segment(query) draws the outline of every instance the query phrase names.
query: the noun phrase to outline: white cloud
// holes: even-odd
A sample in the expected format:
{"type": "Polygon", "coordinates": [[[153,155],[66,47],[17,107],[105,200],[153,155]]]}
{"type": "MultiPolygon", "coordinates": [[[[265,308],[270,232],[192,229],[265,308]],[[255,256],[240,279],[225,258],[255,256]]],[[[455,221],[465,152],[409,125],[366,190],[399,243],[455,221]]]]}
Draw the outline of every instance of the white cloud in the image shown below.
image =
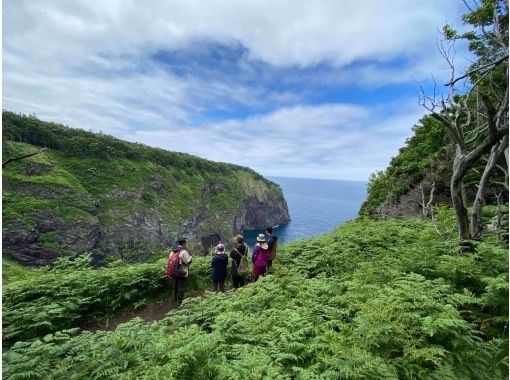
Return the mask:
{"type": "Polygon", "coordinates": [[[368,0],[363,1],[335,0],[316,2],[290,0],[282,1],[202,1],[162,2],[158,0],[146,0],[142,2],[119,0],[115,1],[87,0],[69,2],[55,1],[35,1],[6,0],[4,4],[4,34],[8,36],[7,45],[14,46],[23,41],[36,50],[37,56],[56,55],[63,57],[98,52],[139,54],[152,48],[177,48],[187,44],[194,39],[206,38],[226,42],[238,41],[248,48],[251,57],[276,65],[308,65],[327,60],[339,65],[344,65],[360,59],[383,61],[402,55],[421,56],[425,46],[434,48],[435,29],[446,21],[445,15],[454,16],[459,4],[437,0],[394,0],[390,1],[368,0]]]}
{"type": "Polygon", "coordinates": [[[437,69],[440,59],[435,46],[436,27],[456,16],[458,4],[442,0],[342,1],[335,0],[318,2],[298,1],[173,1],[90,0],[60,1],[3,0],[3,109],[36,114],[41,119],[112,134],[117,137],[201,156],[206,158],[249,166],[268,175],[307,176],[329,178],[366,179],[371,172],[384,167],[402,144],[422,111],[416,104],[397,107],[388,99],[380,99],[373,108],[357,104],[301,104],[319,86],[357,86],[373,88],[410,82],[412,77],[421,80],[437,69]],[[173,74],[148,58],[156,52],[182,48],[193,49],[196,43],[205,40],[247,49],[237,64],[242,75],[249,73],[253,80],[246,84],[227,72],[216,73],[213,66],[207,78],[188,73],[181,75],[173,74]],[[278,82],[277,70],[284,70],[292,84],[278,89],[269,82],[278,82]],[[326,63],[327,72],[310,70],[303,79],[300,69],[326,63]],[[239,117],[208,117],[209,113],[227,113],[243,109],[239,117]],[[263,66],[267,72],[257,73],[253,65],[263,66]],[[399,69],[391,64],[399,60],[399,69]]]}
{"type": "Polygon", "coordinates": [[[216,161],[229,162],[251,167],[260,172],[269,175],[366,180],[371,173],[384,168],[392,155],[396,154],[408,135],[413,122],[417,121],[423,112],[417,104],[407,104],[401,105],[387,116],[381,110],[343,104],[292,107],[277,110],[268,114],[251,117],[244,120],[230,120],[197,128],[188,128],[173,132],[168,130],[138,131],[122,136],[131,141],[135,141],[172,150],[187,152],[216,161]]]}

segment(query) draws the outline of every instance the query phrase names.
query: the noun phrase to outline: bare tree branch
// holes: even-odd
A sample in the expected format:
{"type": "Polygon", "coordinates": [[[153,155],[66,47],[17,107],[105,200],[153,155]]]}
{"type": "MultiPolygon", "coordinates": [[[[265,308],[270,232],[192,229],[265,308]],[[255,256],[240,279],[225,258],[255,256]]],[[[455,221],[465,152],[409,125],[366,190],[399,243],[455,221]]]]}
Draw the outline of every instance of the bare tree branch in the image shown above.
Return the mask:
{"type": "Polygon", "coordinates": [[[486,74],[502,63],[510,57],[507,53],[506,55],[500,58],[495,61],[472,70],[465,74],[445,84],[445,86],[452,86],[457,82],[460,80],[465,78],[481,70],[482,74],[486,74]],[[482,70],[487,69],[489,69],[486,71],[482,71],[482,70]]]}
{"type": "Polygon", "coordinates": [[[2,163],[2,167],[3,169],[6,165],[15,161],[21,160],[38,154],[48,149],[46,148],[42,148],[42,149],[36,152],[12,158],[11,158],[7,160],[2,163]]]}

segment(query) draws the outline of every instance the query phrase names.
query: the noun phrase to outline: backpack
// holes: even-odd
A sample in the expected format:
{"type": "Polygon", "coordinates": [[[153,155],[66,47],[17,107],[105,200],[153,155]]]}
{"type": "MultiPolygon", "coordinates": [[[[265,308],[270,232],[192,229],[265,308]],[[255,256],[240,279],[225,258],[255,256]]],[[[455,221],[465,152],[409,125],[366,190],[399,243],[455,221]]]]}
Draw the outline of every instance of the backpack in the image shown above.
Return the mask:
{"type": "MultiPolygon", "coordinates": [[[[249,273],[249,267],[247,258],[248,254],[248,248],[246,247],[246,255],[240,254],[241,257],[240,261],[239,266],[237,266],[235,260],[233,260],[233,267],[236,273],[235,273],[237,277],[243,276],[249,273]]],[[[236,248],[235,250],[239,253],[240,253],[236,248]]]]}
{"type": "Polygon", "coordinates": [[[182,266],[180,262],[180,252],[171,252],[168,260],[166,269],[165,276],[170,279],[177,278],[182,278],[186,277],[186,272],[182,266]]]}

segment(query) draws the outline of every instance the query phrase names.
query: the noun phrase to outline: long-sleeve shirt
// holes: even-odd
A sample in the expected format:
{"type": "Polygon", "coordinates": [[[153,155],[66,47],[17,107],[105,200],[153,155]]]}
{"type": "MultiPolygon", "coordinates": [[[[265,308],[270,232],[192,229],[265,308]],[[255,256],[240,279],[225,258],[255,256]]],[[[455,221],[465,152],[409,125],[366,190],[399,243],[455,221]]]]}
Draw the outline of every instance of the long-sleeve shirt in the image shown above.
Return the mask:
{"type": "Polygon", "coordinates": [[[189,275],[189,267],[191,263],[192,259],[192,257],[190,253],[187,250],[183,249],[179,252],[180,263],[182,264],[182,265],[186,273],[186,277],[190,276],[189,275]]]}
{"type": "Polygon", "coordinates": [[[269,252],[268,250],[263,248],[257,243],[253,248],[252,261],[255,266],[261,267],[266,266],[269,258],[269,252]]]}

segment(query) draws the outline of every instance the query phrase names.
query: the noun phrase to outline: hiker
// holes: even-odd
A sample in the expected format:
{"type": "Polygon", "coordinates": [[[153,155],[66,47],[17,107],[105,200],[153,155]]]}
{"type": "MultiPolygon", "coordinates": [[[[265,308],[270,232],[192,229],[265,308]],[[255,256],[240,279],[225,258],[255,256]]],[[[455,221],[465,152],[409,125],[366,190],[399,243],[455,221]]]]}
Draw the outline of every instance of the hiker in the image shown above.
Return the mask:
{"type": "Polygon", "coordinates": [[[248,247],[244,240],[243,236],[239,234],[235,236],[234,240],[235,248],[231,251],[230,256],[232,260],[232,279],[233,287],[237,289],[238,288],[246,285],[246,281],[245,277],[249,270],[248,265],[248,247]]]}
{"type": "Polygon", "coordinates": [[[220,243],[217,245],[215,253],[213,255],[211,264],[212,270],[212,276],[213,290],[217,292],[218,290],[224,293],[225,289],[225,280],[227,276],[228,258],[226,254],[224,245],[220,243]]]}
{"type": "Polygon", "coordinates": [[[269,256],[267,268],[267,272],[268,274],[271,270],[272,264],[276,256],[278,238],[275,233],[274,235],[273,228],[269,226],[270,227],[266,227],[266,233],[268,234],[267,245],[268,243],[269,256]]]}
{"type": "Polygon", "coordinates": [[[268,245],[265,241],[265,235],[261,233],[256,238],[257,242],[254,247],[252,256],[253,268],[252,273],[254,281],[257,281],[260,275],[265,276],[269,257],[268,245]]]}
{"type": "Polygon", "coordinates": [[[174,299],[179,306],[184,299],[184,293],[186,292],[186,288],[188,284],[189,267],[193,258],[190,254],[186,249],[187,244],[188,242],[186,238],[182,238],[177,241],[177,247],[172,247],[172,252],[174,252],[174,248],[178,248],[179,260],[179,265],[182,271],[182,275],[174,277],[174,299]]]}

